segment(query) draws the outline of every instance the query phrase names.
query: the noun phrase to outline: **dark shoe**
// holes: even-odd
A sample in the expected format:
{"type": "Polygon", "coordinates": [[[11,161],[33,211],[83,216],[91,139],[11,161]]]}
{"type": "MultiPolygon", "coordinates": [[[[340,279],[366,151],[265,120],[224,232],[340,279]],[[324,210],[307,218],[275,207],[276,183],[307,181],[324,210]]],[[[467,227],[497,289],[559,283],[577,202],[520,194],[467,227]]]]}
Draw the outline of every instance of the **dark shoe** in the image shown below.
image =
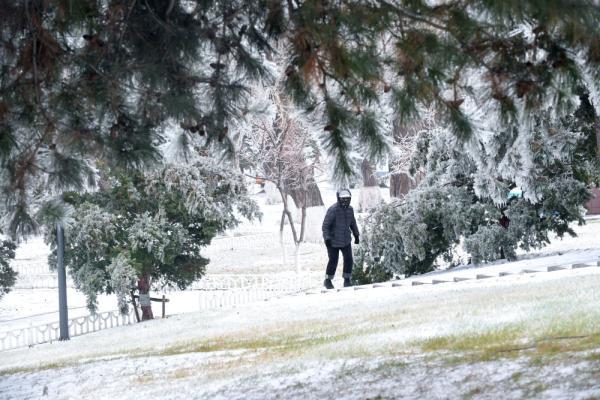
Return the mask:
{"type": "Polygon", "coordinates": [[[324,285],[326,289],[334,289],[334,287],[332,283],[331,279],[328,279],[328,278],[324,280],[324,285]]]}
{"type": "Polygon", "coordinates": [[[344,287],[349,287],[353,286],[353,285],[350,279],[349,278],[345,278],[344,281],[344,287]]]}

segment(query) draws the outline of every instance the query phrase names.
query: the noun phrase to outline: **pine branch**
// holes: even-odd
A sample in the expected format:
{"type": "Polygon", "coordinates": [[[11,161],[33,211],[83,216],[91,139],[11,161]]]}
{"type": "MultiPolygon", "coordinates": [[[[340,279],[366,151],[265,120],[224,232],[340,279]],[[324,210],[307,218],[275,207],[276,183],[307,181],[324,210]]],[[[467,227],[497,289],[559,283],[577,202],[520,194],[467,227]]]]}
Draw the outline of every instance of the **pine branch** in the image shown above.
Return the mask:
{"type": "MultiPolygon", "coordinates": [[[[431,21],[422,16],[417,15],[405,9],[402,9],[384,0],[378,0],[381,5],[396,12],[398,15],[403,16],[415,21],[423,23],[434,28],[438,29],[442,31],[448,31],[447,23],[443,25],[438,22],[431,21]]],[[[443,20],[439,22],[444,22],[443,20]]]]}

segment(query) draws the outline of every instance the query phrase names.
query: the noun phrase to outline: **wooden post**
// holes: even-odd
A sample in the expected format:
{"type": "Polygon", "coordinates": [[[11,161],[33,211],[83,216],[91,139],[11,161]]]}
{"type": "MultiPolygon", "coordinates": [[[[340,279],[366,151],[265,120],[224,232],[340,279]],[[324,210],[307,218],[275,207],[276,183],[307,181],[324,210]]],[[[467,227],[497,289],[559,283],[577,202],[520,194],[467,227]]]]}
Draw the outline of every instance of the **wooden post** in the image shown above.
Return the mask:
{"type": "Polygon", "coordinates": [[[135,297],[133,293],[133,290],[130,291],[131,297],[131,298],[135,314],[136,318],[136,320],[139,324],[140,321],[140,317],[137,308],[135,300],[135,297]]]}
{"type": "Polygon", "coordinates": [[[163,293],[162,300],[162,317],[164,320],[165,316],[165,312],[166,304],[165,296],[163,293]]]}

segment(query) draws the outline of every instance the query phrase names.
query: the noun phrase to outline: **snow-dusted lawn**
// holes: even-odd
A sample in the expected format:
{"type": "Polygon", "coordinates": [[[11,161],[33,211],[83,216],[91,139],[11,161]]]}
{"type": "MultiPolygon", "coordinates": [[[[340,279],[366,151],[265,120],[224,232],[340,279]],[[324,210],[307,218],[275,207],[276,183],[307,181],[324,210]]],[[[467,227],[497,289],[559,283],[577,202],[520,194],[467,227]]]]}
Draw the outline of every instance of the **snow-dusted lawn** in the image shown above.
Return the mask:
{"type": "MultiPolygon", "coordinates": [[[[194,313],[198,296],[192,292],[169,293],[168,318],[77,337],[68,342],[47,344],[0,353],[0,399],[107,399],[181,399],[246,399],[487,398],[592,399],[600,396],[600,267],[539,273],[519,274],[520,270],[600,260],[600,220],[589,220],[587,225],[575,228],[580,237],[555,240],[548,248],[520,256],[519,262],[498,262],[478,267],[468,266],[412,278],[426,282],[507,271],[515,275],[447,284],[378,288],[294,296],[208,312],[194,313]]],[[[285,265],[277,242],[269,246],[212,252],[208,273],[265,273],[293,270],[291,250],[285,265]]],[[[57,309],[55,289],[11,292],[0,301],[0,318],[4,320],[57,309]]],[[[278,206],[262,205],[266,215],[262,222],[246,223],[230,234],[245,235],[278,230],[278,206]]],[[[300,258],[302,269],[324,270],[325,253],[321,244],[305,244],[300,258]]],[[[33,243],[20,257],[45,258],[43,249],[33,243]]],[[[83,295],[69,292],[70,307],[84,306],[83,295]]],[[[106,297],[101,302],[101,309],[116,309],[115,299],[106,297]]],[[[326,203],[333,201],[330,191],[325,193],[326,203]]],[[[69,316],[87,312],[83,309],[75,309],[69,316]]]]}
{"type": "Polygon", "coordinates": [[[48,344],[0,353],[0,398],[39,398],[46,392],[49,398],[198,398],[250,399],[273,398],[469,398],[593,398],[600,395],[600,276],[599,267],[539,274],[512,276],[453,284],[371,289],[296,296],[219,311],[182,315],[74,338],[70,342],[48,344]]]}

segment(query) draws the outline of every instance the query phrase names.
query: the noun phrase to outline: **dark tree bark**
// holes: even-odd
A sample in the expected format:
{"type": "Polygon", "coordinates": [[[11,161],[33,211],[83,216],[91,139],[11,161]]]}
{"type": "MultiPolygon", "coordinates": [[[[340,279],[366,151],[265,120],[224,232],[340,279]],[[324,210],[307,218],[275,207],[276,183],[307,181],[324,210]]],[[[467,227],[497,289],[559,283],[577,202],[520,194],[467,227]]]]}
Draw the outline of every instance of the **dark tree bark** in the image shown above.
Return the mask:
{"type": "Polygon", "coordinates": [[[298,209],[306,208],[324,205],[320,191],[314,179],[314,167],[310,167],[304,171],[307,175],[303,176],[299,176],[295,177],[296,182],[304,182],[300,185],[294,185],[294,189],[289,189],[289,193],[298,209]]]}
{"type": "Polygon", "coordinates": [[[307,198],[306,207],[308,207],[323,206],[324,204],[320,191],[316,183],[313,181],[308,185],[307,192],[307,198]]]}
{"type": "Polygon", "coordinates": [[[377,180],[376,178],[374,169],[370,162],[366,159],[363,159],[361,166],[362,177],[363,181],[363,187],[369,187],[378,186],[377,180]]]}
{"type": "Polygon", "coordinates": [[[596,154],[599,159],[600,157],[600,117],[597,117],[596,120],[595,124],[596,142],[596,154]]]}
{"type": "Polygon", "coordinates": [[[297,208],[301,209],[301,208],[305,207],[305,208],[324,205],[320,191],[316,183],[312,180],[307,186],[307,190],[297,189],[290,190],[290,194],[297,208]]]}
{"type": "Polygon", "coordinates": [[[138,285],[139,298],[140,302],[140,307],[142,311],[142,321],[147,320],[153,319],[153,314],[149,299],[150,281],[150,275],[144,275],[138,279],[138,285]],[[143,300],[143,296],[148,298],[147,302],[143,300]]]}
{"type": "Polygon", "coordinates": [[[412,189],[417,186],[415,182],[407,173],[401,172],[403,173],[395,173],[391,174],[390,179],[390,196],[395,198],[399,198],[404,196],[412,189]]]}

